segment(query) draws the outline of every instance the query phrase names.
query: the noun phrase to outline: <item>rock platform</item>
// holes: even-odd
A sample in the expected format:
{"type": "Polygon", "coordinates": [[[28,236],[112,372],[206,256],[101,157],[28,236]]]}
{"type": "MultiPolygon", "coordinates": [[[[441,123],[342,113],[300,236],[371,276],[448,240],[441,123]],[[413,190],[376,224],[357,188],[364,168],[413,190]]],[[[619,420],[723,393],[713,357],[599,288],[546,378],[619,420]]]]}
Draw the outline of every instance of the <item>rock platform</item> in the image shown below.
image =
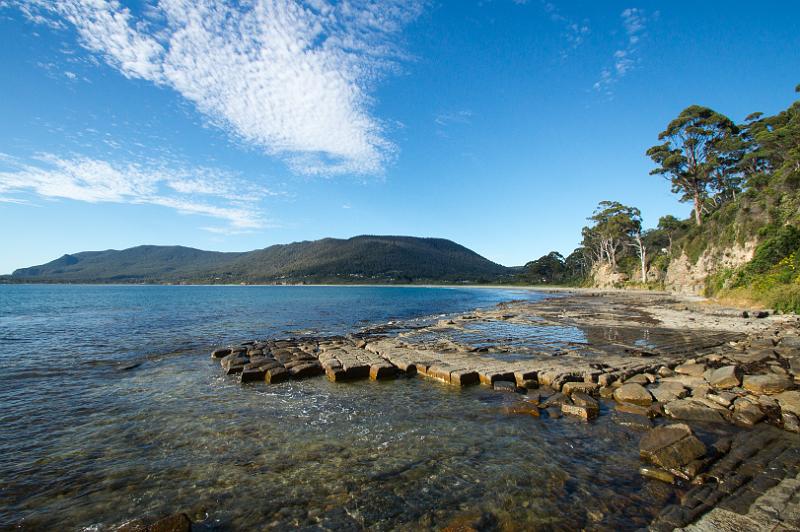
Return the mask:
{"type": "Polygon", "coordinates": [[[635,418],[646,431],[642,441],[642,476],[679,486],[683,496],[653,520],[652,530],[684,528],[688,530],[749,529],[752,523],[787,529],[800,529],[800,368],[800,324],[797,317],[779,316],[752,318],[735,310],[719,308],[663,294],[597,293],[558,294],[537,302],[517,301],[482,310],[430,320],[371,327],[346,336],[306,337],[249,341],[215,350],[211,356],[219,361],[224,372],[246,383],[270,383],[324,376],[336,384],[362,379],[380,380],[421,377],[452,386],[485,385],[501,392],[519,393],[519,405],[506,409],[508,415],[523,414],[539,418],[570,416],[592,422],[612,411],[616,420],[635,418]],[[715,424],[741,427],[733,439],[701,443],[691,429],[715,424]]]}

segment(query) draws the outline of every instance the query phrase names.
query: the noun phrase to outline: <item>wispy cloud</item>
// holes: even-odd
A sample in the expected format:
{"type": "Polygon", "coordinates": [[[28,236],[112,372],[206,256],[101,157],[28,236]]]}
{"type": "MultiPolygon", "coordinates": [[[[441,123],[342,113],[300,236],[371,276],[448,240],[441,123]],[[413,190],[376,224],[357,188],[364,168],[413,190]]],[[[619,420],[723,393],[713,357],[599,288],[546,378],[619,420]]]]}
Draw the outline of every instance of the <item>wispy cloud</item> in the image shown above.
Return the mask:
{"type": "Polygon", "coordinates": [[[267,221],[258,205],[263,198],[277,194],[269,190],[246,183],[228,171],[206,168],[186,168],[166,167],[155,162],[137,163],[132,162],[116,163],[84,157],[61,158],[52,154],[42,154],[25,161],[0,153],[0,202],[29,202],[18,196],[29,192],[48,199],[67,199],[92,203],[144,204],[164,207],[186,214],[210,217],[226,222],[224,226],[206,229],[229,233],[246,232],[266,227],[267,221]]]}
{"type": "Polygon", "coordinates": [[[441,113],[437,115],[433,121],[440,126],[446,126],[452,124],[470,124],[473,114],[471,110],[458,110],[460,111],[453,112],[441,113]]]}
{"type": "Polygon", "coordinates": [[[613,86],[639,63],[638,46],[645,33],[648,21],[657,19],[660,13],[656,12],[649,16],[640,8],[627,8],[620,14],[625,37],[625,44],[613,52],[613,65],[603,69],[598,80],[593,85],[594,90],[602,93],[608,97],[613,97],[613,86]]]}
{"type": "Polygon", "coordinates": [[[31,21],[57,26],[68,24],[76,29],[82,46],[97,55],[128,78],[140,79],[171,88],[193,103],[209,122],[236,138],[283,158],[296,172],[304,174],[380,174],[397,149],[387,138],[384,125],[372,112],[374,83],[395,69],[404,56],[396,43],[400,31],[421,12],[424,0],[351,0],[342,2],[330,0],[254,0],[247,2],[227,3],[211,0],[153,0],[138,16],[115,0],[29,0],[16,3],[31,21]]]}
{"type": "MultiPolygon", "coordinates": [[[[582,45],[591,31],[587,20],[578,22],[564,15],[555,4],[545,0],[541,0],[542,7],[552,21],[559,25],[563,28],[564,37],[567,42],[567,47],[561,51],[561,57],[565,58],[573,51],[582,45]]],[[[522,2],[518,1],[516,3],[527,3],[527,0],[522,2]]]]}

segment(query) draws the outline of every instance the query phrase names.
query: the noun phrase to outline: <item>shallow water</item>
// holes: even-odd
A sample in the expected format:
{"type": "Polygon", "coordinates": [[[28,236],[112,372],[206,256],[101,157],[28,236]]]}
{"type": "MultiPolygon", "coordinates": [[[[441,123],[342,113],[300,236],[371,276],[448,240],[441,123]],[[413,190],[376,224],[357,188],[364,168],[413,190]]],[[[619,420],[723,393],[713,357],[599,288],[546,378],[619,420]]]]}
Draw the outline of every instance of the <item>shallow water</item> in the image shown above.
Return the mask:
{"type": "Polygon", "coordinates": [[[484,522],[509,529],[639,528],[673,493],[659,484],[642,480],[637,473],[639,431],[614,424],[607,415],[592,423],[504,415],[502,405],[517,398],[478,387],[458,389],[417,378],[335,385],[322,378],[284,384],[240,386],[207,357],[210,347],[235,340],[304,333],[341,333],[375,323],[463,311],[511,299],[543,297],[533,292],[465,289],[345,287],[194,287],[0,286],[0,454],[0,528],[101,529],[135,518],[186,511],[210,530],[276,527],[403,529],[436,528],[486,513],[484,522]]]}

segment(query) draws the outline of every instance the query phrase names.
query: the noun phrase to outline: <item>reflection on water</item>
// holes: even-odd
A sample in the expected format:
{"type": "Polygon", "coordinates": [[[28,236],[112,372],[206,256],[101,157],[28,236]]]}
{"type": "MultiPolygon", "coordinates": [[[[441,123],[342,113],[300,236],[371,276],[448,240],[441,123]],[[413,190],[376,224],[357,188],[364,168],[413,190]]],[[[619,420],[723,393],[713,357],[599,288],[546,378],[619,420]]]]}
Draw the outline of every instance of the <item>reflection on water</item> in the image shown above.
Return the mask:
{"type": "Polygon", "coordinates": [[[320,379],[276,385],[242,386],[221,374],[208,357],[208,346],[227,339],[278,334],[295,326],[340,332],[364,319],[370,322],[488,305],[510,296],[506,293],[412,289],[391,293],[355,288],[305,293],[294,303],[294,295],[218,288],[192,293],[181,288],[51,287],[0,287],[2,351],[0,431],[0,526],[36,529],[107,527],[133,518],[185,511],[211,529],[311,527],[376,530],[434,528],[485,514],[483,522],[509,529],[635,528],[644,526],[672,491],[638,477],[637,432],[602,418],[592,425],[568,419],[556,420],[504,415],[502,405],[518,398],[478,387],[456,389],[420,379],[336,384],[320,379]]]}

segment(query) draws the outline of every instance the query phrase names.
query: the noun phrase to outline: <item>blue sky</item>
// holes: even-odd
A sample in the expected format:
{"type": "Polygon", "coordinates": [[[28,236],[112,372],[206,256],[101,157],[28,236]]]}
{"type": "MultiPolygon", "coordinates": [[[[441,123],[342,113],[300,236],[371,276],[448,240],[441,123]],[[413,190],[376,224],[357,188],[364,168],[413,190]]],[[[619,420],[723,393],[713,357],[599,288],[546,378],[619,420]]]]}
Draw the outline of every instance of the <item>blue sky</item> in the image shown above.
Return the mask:
{"type": "Polygon", "coordinates": [[[753,111],[777,112],[793,101],[800,76],[800,4],[793,2],[556,2],[500,0],[423,1],[254,0],[226,5],[214,1],[160,0],[126,3],[97,0],[0,0],[0,211],[4,230],[0,273],[51,260],[65,253],[148,244],[177,244],[216,250],[249,250],[277,243],[362,234],[395,234],[451,238],[504,265],[518,265],[555,249],[566,254],[578,244],[581,228],[599,200],[613,199],[639,207],[649,227],[665,214],[688,215],[690,206],[678,203],[663,178],[647,175],[653,164],[643,154],[671,118],[692,103],[710,106],[738,121],[753,111]]]}

